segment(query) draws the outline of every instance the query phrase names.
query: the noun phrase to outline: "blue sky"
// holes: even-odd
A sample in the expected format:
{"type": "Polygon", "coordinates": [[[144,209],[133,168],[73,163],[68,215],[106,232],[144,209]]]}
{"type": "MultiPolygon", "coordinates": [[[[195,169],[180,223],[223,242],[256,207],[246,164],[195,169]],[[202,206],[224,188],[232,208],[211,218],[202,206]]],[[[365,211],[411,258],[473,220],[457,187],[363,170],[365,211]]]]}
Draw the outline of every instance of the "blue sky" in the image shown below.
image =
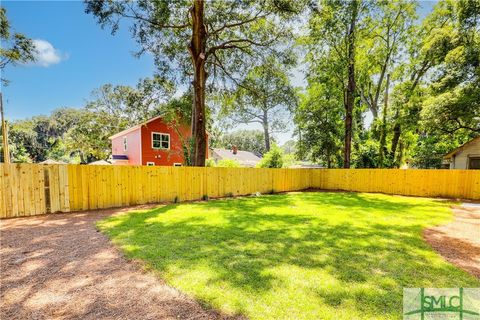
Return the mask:
{"type": "MultiPolygon", "coordinates": [[[[14,30],[24,34],[35,40],[42,52],[38,62],[34,65],[7,67],[2,77],[11,81],[7,87],[3,87],[5,112],[8,119],[20,119],[42,114],[48,114],[53,110],[60,107],[82,107],[90,96],[91,91],[106,83],[130,85],[135,85],[140,78],[153,75],[154,69],[153,59],[148,54],[136,59],[132,54],[139,48],[124,24],[113,37],[108,29],[101,29],[92,16],[84,13],[84,5],[82,1],[2,1],[1,5],[7,9],[7,16],[14,30]]],[[[432,10],[435,1],[424,1],[420,3],[419,15],[422,17],[432,10]]],[[[287,133],[277,134],[278,141],[282,143],[289,139],[292,133],[291,128],[287,133]]],[[[296,86],[303,84],[303,74],[296,72],[293,81],[296,86]]],[[[240,128],[257,128],[250,125],[241,125],[240,128]]]]}
{"type": "Polygon", "coordinates": [[[145,55],[138,59],[131,54],[139,48],[132,38],[127,28],[121,28],[114,37],[108,29],[102,30],[91,15],[85,15],[83,1],[61,1],[57,2],[37,1],[2,1],[2,5],[7,9],[7,16],[15,31],[22,33],[33,39],[42,40],[37,42],[42,46],[42,56],[39,62],[34,65],[7,67],[3,76],[12,82],[7,86],[3,87],[6,116],[11,119],[18,119],[40,114],[47,114],[52,110],[62,106],[73,107],[82,107],[92,90],[106,83],[135,85],[138,79],[152,75],[154,69],[152,56],[145,55]],[[53,46],[53,51],[49,44],[53,46]]]}

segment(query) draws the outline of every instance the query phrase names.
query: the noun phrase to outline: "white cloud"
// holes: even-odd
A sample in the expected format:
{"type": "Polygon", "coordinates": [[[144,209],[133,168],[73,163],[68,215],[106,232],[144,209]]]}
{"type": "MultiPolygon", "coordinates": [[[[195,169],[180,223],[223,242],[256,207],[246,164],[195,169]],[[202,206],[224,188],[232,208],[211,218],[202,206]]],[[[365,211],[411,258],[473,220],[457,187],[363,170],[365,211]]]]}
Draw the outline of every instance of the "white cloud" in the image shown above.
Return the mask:
{"type": "Polygon", "coordinates": [[[35,55],[35,60],[34,64],[39,66],[46,67],[58,63],[66,58],[60,51],[54,48],[52,44],[45,40],[35,39],[31,41],[33,41],[36,51],[35,55]]]}

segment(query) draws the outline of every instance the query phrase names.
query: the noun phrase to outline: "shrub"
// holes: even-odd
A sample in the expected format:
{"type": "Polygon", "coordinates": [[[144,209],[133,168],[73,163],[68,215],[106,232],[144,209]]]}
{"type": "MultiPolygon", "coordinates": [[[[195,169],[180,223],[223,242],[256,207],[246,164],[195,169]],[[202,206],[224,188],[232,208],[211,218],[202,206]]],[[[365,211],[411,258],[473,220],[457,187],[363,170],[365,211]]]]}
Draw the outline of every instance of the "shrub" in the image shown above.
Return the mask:
{"type": "Polygon", "coordinates": [[[233,168],[240,167],[240,163],[238,161],[229,159],[223,159],[217,162],[217,167],[226,167],[233,168]]]}
{"type": "Polygon", "coordinates": [[[215,160],[213,159],[207,159],[205,163],[205,166],[208,167],[215,167],[216,165],[215,160]]]}
{"type": "Polygon", "coordinates": [[[264,155],[262,159],[258,164],[257,166],[261,168],[282,168],[283,164],[283,152],[277,145],[273,145],[270,150],[270,151],[265,154],[264,155]]]}

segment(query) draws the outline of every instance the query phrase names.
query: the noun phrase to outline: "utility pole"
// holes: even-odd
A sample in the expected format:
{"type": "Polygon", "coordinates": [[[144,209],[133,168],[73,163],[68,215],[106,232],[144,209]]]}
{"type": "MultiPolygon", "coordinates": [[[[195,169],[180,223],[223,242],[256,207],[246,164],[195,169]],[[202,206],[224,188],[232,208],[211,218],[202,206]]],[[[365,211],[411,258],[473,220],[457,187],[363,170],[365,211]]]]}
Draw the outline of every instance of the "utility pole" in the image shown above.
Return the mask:
{"type": "Polygon", "coordinates": [[[3,155],[4,163],[6,164],[10,163],[10,158],[8,142],[8,133],[6,121],[4,117],[3,102],[3,95],[1,91],[0,94],[0,105],[1,121],[2,127],[3,147],[3,155]]]}

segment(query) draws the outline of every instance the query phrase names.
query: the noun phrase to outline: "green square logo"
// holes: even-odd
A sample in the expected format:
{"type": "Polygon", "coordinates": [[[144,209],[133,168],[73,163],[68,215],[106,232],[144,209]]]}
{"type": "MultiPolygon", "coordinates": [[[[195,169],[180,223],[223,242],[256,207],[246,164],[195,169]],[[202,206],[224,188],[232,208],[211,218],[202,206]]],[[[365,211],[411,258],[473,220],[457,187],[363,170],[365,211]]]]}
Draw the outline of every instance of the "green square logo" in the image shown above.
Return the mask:
{"type": "Polygon", "coordinates": [[[403,318],[407,320],[474,320],[480,320],[480,288],[404,288],[403,297],[403,318]]]}

